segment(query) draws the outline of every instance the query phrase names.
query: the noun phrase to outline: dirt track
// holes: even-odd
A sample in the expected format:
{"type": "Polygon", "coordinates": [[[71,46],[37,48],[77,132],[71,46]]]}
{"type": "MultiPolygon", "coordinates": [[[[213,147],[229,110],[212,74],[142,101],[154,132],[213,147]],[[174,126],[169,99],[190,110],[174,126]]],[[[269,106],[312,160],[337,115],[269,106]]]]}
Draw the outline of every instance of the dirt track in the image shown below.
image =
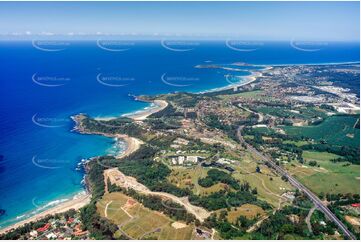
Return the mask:
{"type": "MultiPolygon", "coordinates": [[[[112,168],[104,171],[104,176],[105,180],[109,179],[112,184],[115,184],[121,187],[127,188],[131,188],[138,192],[148,195],[153,195],[172,200],[174,202],[184,206],[187,211],[195,216],[199,221],[203,222],[210,214],[209,212],[204,209],[200,207],[195,206],[190,203],[187,197],[180,198],[168,193],[160,192],[154,192],[150,191],[147,187],[140,183],[134,178],[129,176],[126,176],[120,171],[116,168],[112,168]]],[[[173,209],[179,209],[178,207],[173,209]]]]}

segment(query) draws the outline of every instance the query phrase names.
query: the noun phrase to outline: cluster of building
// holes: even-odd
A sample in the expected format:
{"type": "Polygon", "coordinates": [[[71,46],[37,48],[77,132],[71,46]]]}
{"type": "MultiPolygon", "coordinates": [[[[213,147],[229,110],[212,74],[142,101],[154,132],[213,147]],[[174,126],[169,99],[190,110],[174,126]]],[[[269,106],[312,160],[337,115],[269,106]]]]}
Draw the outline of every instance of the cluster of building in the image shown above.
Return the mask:
{"type": "Polygon", "coordinates": [[[230,172],[234,172],[235,170],[234,168],[227,164],[228,162],[226,163],[225,164],[223,160],[219,161],[220,160],[216,161],[208,162],[203,162],[201,165],[204,167],[211,167],[209,168],[215,167],[219,168],[224,169],[230,172]]]}
{"type": "Polygon", "coordinates": [[[221,158],[219,159],[215,162],[223,165],[233,164],[237,162],[236,161],[229,159],[223,158],[221,158]]]}
{"type": "Polygon", "coordinates": [[[185,139],[181,138],[176,138],[178,139],[174,140],[172,145],[171,146],[172,148],[177,149],[181,147],[182,146],[188,145],[189,141],[185,139]]]}
{"type": "Polygon", "coordinates": [[[200,115],[200,117],[205,118],[206,118],[213,114],[214,115],[218,117],[218,121],[224,125],[232,125],[242,119],[243,119],[247,118],[248,114],[243,112],[238,108],[233,105],[232,102],[226,101],[218,101],[210,100],[212,101],[206,100],[208,101],[200,101],[196,107],[197,111],[200,115]]]}
{"type": "Polygon", "coordinates": [[[335,103],[331,104],[338,112],[343,113],[352,114],[356,114],[360,112],[360,106],[361,105],[352,103],[344,102],[338,102],[340,103],[335,103]]]}
{"type": "Polygon", "coordinates": [[[351,79],[355,77],[359,76],[359,68],[350,68],[334,67],[330,68],[317,66],[291,66],[287,67],[275,68],[265,76],[265,81],[260,84],[260,88],[264,90],[273,97],[277,97],[286,101],[302,103],[323,104],[327,103],[335,108],[338,112],[347,113],[356,113],[360,111],[359,105],[360,103],[360,99],[355,92],[348,88],[334,85],[333,79],[331,79],[333,75],[338,76],[340,72],[349,74],[351,79]]]}
{"type": "Polygon", "coordinates": [[[59,218],[55,218],[49,219],[45,225],[39,228],[35,229],[31,231],[25,235],[26,239],[37,240],[60,240],[83,239],[89,239],[89,235],[88,231],[83,231],[81,227],[82,227],[81,222],[77,214],[75,217],[70,217],[66,220],[65,217],[59,218]]]}
{"type": "Polygon", "coordinates": [[[185,156],[179,155],[181,156],[170,156],[172,165],[182,165],[180,166],[187,165],[193,165],[197,164],[205,159],[205,157],[199,156],[185,156]]]}

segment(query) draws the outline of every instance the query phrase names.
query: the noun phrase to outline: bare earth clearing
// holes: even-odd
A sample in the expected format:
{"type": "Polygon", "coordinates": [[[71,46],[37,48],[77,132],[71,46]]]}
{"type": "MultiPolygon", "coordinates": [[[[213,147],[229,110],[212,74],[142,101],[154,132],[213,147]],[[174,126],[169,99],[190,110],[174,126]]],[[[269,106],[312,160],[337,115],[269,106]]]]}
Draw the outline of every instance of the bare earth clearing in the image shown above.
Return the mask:
{"type": "Polygon", "coordinates": [[[195,216],[199,221],[203,222],[210,214],[208,211],[200,207],[195,206],[190,203],[187,197],[180,198],[168,193],[160,192],[154,192],[150,191],[147,187],[139,183],[134,177],[126,176],[120,171],[116,168],[111,168],[113,169],[108,169],[104,171],[104,178],[107,180],[109,177],[110,182],[124,188],[131,188],[138,192],[148,195],[153,195],[172,200],[172,201],[184,206],[187,211],[195,216]]]}

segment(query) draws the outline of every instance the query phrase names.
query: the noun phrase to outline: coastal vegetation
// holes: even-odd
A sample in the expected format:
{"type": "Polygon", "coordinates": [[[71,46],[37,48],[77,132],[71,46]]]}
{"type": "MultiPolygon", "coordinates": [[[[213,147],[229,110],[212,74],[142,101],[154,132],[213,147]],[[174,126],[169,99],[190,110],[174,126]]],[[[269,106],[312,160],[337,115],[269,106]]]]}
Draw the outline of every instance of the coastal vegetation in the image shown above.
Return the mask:
{"type": "MultiPolygon", "coordinates": [[[[81,210],[81,218],[84,226],[91,234],[92,238],[103,239],[110,239],[121,236],[115,232],[119,229],[111,221],[105,217],[100,216],[97,210],[97,202],[102,199],[105,193],[105,186],[103,173],[105,168],[105,164],[111,164],[116,161],[109,157],[101,157],[91,161],[87,165],[89,172],[88,176],[89,186],[93,194],[91,203],[81,210]]],[[[138,193],[133,190],[125,190],[110,184],[108,184],[108,189],[112,192],[121,192],[141,202],[143,206],[152,210],[159,211],[167,215],[176,220],[182,220],[188,223],[195,221],[195,217],[187,212],[179,205],[171,201],[163,201],[160,197],[143,195],[138,193]]]]}
{"type": "Polygon", "coordinates": [[[280,176],[264,158],[260,158],[257,152],[264,154],[319,196],[323,200],[328,200],[329,207],[348,227],[355,235],[359,233],[350,222],[350,217],[357,215],[350,205],[359,203],[359,116],[354,114],[339,114],[339,106],[330,101],[339,102],[338,95],[316,85],[305,71],[313,67],[274,67],[277,71],[258,79],[250,85],[208,93],[187,93],[181,92],[151,96],[141,96],[138,100],[163,102],[164,108],[148,115],[146,118],[124,117],[109,120],[95,119],[85,115],[77,115],[75,119],[79,133],[98,134],[121,139],[130,137],[139,141],[139,146],[124,155],[92,158],[86,165],[86,184],[92,195],[91,202],[80,211],[82,226],[93,239],[186,239],[219,237],[223,239],[338,239],[337,226],[318,211],[313,211],[313,205],[308,198],[289,183],[287,176],[280,176]],[[205,219],[198,219],[197,213],[187,210],[188,205],[204,209],[206,213],[205,219]],[[104,174],[115,170],[121,172],[112,179],[105,180],[104,174]],[[136,186],[142,186],[143,190],[134,189],[123,176],[136,180],[136,186]],[[281,81],[280,73],[285,76],[292,71],[297,77],[281,81]],[[149,195],[155,192],[159,195],[149,195]],[[325,98],[322,102],[316,101],[325,98]]]}
{"type": "Polygon", "coordinates": [[[142,146],[139,150],[127,157],[118,164],[118,168],[125,174],[129,176],[135,177],[139,182],[145,185],[150,189],[154,191],[158,191],[167,192],[181,197],[189,194],[189,190],[179,188],[168,182],[167,178],[171,172],[171,171],[167,166],[162,163],[156,163],[152,160],[156,152],[153,147],[147,146],[142,146]]]}
{"type": "Polygon", "coordinates": [[[114,234],[117,230],[117,226],[110,221],[106,218],[102,217],[97,213],[96,202],[104,195],[105,191],[105,187],[103,173],[104,167],[100,165],[95,161],[97,160],[93,160],[87,164],[87,168],[88,172],[87,181],[89,185],[89,188],[92,194],[92,199],[90,203],[81,209],[80,217],[85,230],[86,229],[89,231],[92,238],[99,239],[114,239],[114,234]]]}

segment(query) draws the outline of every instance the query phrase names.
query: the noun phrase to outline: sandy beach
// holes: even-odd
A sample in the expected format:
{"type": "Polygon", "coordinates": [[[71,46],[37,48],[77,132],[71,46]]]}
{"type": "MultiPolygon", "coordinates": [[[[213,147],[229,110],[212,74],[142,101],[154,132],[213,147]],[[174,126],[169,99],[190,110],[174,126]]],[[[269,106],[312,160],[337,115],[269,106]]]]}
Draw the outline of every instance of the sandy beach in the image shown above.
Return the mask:
{"type": "MultiPolygon", "coordinates": [[[[65,212],[70,209],[79,209],[84,206],[90,202],[91,195],[87,194],[85,195],[80,195],[73,199],[60,204],[57,206],[47,210],[35,215],[34,216],[7,227],[0,229],[0,233],[3,233],[15,228],[19,227],[27,223],[41,219],[48,215],[65,212]]],[[[87,132],[80,126],[80,122],[83,117],[77,116],[71,118],[76,122],[75,130],[84,134],[94,134],[106,136],[124,140],[126,142],[127,146],[125,150],[120,152],[116,157],[116,158],[120,159],[128,156],[137,150],[143,143],[143,141],[133,137],[123,134],[110,135],[105,133],[95,132],[87,132]]],[[[152,114],[158,112],[162,110],[168,106],[167,102],[163,100],[153,100],[154,106],[147,109],[124,116],[132,119],[136,121],[143,121],[152,114]]],[[[241,83],[221,88],[216,90],[223,90],[242,86],[247,85],[258,79],[256,78],[262,77],[262,71],[257,71],[246,77],[244,77],[245,81],[241,83]]],[[[96,118],[96,120],[101,120],[108,121],[117,117],[108,117],[106,118],[96,118]]],[[[215,90],[209,90],[208,92],[217,91],[215,90]]]]}
{"type": "Polygon", "coordinates": [[[270,66],[266,66],[263,70],[257,71],[253,71],[251,75],[243,77],[242,78],[246,81],[238,84],[237,83],[233,85],[225,87],[226,89],[230,89],[235,87],[239,87],[247,85],[255,81],[259,78],[263,77],[263,72],[271,70],[273,68],[270,66]]]}
{"type": "Polygon", "coordinates": [[[33,216],[17,223],[4,228],[0,229],[0,234],[7,232],[11,230],[19,227],[27,223],[36,221],[41,219],[47,216],[48,215],[52,215],[65,212],[71,209],[73,209],[77,210],[86,205],[90,202],[91,196],[90,194],[79,194],[71,200],[67,201],[47,210],[33,216]]]}
{"type": "MultiPolygon", "coordinates": [[[[4,228],[0,229],[0,234],[22,226],[27,223],[39,220],[43,218],[48,215],[53,215],[57,213],[61,213],[71,209],[77,210],[86,205],[90,202],[91,196],[90,194],[79,194],[71,200],[62,203],[54,207],[33,216],[24,220],[4,228]]],[[[103,135],[109,137],[113,137],[124,140],[127,144],[127,148],[119,153],[116,158],[120,159],[128,156],[134,152],[139,149],[139,148],[144,142],[136,138],[127,135],[119,134],[111,136],[107,134],[103,133],[91,133],[83,132],[85,131],[78,127],[76,129],[81,133],[94,134],[103,135]]],[[[77,125],[79,124],[73,116],[73,120],[76,121],[77,125]]],[[[147,116],[151,114],[150,112],[147,116]]]]}
{"type": "Polygon", "coordinates": [[[262,73],[263,72],[253,72],[252,75],[250,75],[242,78],[246,81],[238,85],[236,83],[236,86],[243,86],[249,84],[253,82],[258,78],[263,76],[262,73]]]}
{"type": "Polygon", "coordinates": [[[158,112],[162,110],[168,106],[168,104],[166,101],[162,100],[155,100],[152,102],[154,105],[154,107],[152,107],[124,116],[130,118],[136,121],[142,121],[152,114],[158,112]]]}
{"type": "Polygon", "coordinates": [[[77,125],[75,129],[76,130],[80,133],[85,134],[101,135],[104,136],[123,140],[126,144],[126,149],[119,152],[116,156],[117,159],[120,159],[126,157],[132,153],[139,149],[139,148],[144,142],[141,140],[134,137],[131,137],[125,134],[117,134],[111,135],[106,133],[98,132],[90,132],[84,131],[84,129],[80,126],[78,121],[76,121],[77,125]]]}
{"type": "MultiPolygon", "coordinates": [[[[121,117],[125,117],[130,118],[136,121],[142,121],[152,114],[158,112],[162,110],[168,106],[168,104],[166,101],[162,100],[154,100],[152,102],[154,106],[149,107],[146,109],[141,110],[131,113],[122,115],[121,117]]],[[[114,117],[96,117],[93,119],[100,121],[107,121],[118,118],[117,116],[112,116],[114,117]]]]}
{"type": "Polygon", "coordinates": [[[136,138],[125,135],[118,134],[116,137],[125,141],[127,145],[127,148],[123,151],[119,153],[116,157],[118,159],[120,159],[128,156],[137,150],[138,150],[141,145],[144,142],[136,138]]]}
{"type": "Polygon", "coordinates": [[[224,87],[216,88],[204,91],[198,92],[196,93],[199,94],[210,93],[214,92],[227,90],[241,87],[249,84],[255,81],[259,78],[263,76],[262,72],[272,69],[272,67],[266,67],[266,68],[260,71],[253,71],[251,75],[245,76],[241,78],[245,81],[243,81],[239,83],[236,83],[225,86],[224,87]]]}

